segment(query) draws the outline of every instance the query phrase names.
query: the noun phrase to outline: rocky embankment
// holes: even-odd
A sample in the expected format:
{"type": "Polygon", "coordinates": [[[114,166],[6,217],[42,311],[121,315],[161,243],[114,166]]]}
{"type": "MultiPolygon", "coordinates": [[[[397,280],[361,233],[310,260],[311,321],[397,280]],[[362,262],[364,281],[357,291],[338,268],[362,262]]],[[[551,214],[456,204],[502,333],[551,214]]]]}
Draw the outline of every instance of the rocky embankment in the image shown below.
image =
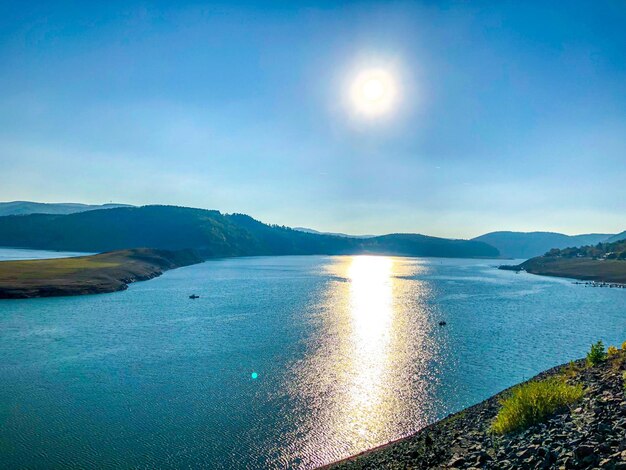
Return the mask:
{"type": "Polygon", "coordinates": [[[174,251],[140,248],[103,253],[95,255],[67,258],[9,261],[0,261],[0,299],[12,299],[91,294],[113,292],[126,289],[129,283],[151,279],[162,274],[164,271],[202,262],[202,259],[190,250],[174,251]]]}
{"type": "MultiPolygon", "coordinates": [[[[586,367],[584,361],[576,361],[577,371],[569,373],[567,381],[571,383],[582,383],[586,391],[582,400],[554,414],[543,423],[534,425],[526,430],[502,436],[491,434],[490,427],[500,408],[500,399],[506,395],[507,391],[434,424],[411,436],[331,465],[327,469],[438,469],[442,468],[511,469],[626,469],[626,403],[624,377],[626,358],[624,351],[619,352],[598,366],[586,367]]],[[[558,366],[530,380],[538,380],[565,373],[566,366],[558,366]]]]}

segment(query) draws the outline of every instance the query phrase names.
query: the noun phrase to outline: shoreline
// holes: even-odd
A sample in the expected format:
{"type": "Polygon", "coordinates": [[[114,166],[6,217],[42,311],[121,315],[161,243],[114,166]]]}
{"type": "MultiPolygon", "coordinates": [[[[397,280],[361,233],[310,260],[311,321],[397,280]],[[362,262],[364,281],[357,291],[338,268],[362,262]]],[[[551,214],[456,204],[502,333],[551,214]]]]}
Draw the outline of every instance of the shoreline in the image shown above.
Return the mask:
{"type": "MultiPolygon", "coordinates": [[[[529,379],[511,386],[484,400],[454,413],[448,415],[407,436],[396,439],[329,464],[317,468],[316,470],[329,470],[350,467],[352,464],[357,465],[353,468],[375,468],[361,465],[367,462],[361,462],[361,460],[367,461],[370,456],[375,457],[379,453],[389,451],[394,451],[394,446],[401,446],[404,444],[410,444],[411,441],[419,441],[423,436],[423,440],[428,442],[432,441],[427,436],[432,433],[437,434],[441,432],[441,428],[447,425],[463,418],[469,413],[480,413],[483,409],[491,406],[510,391],[517,386],[526,383],[536,380],[540,380],[559,373],[558,372],[569,364],[565,363],[541,372],[529,379]]],[[[431,468],[431,467],[418,467],[415,468],[431,468]]]]}
{"type": "Polygon", "coordinates": [[[530,274],[566,278],[579,281],[589,281],[598,284],[609,284],[618,285],[626,287],[626,261],[616,260],[601,260],[585,258],[564,258],[539,257],[532,258],[518,265],[501,265],[497,269],[513,271],[524,271],[530,274]]]}
{"type": "Polygon", "coordinates": [[[618,470],[626,470],[626,440],[623,435],[626,428],[626,399],[622,375],[626,366],[626,352],[620,350],[617,355],[596,366],[586,368],[584,359],[573,362],[578,371],[567,380],[572,383],[583,383],[586,392],[582,400],[555,413],[543,423],[535,424],[524,430],[500,436],[492,434],[489,428],[500,408],[500,400],[518,385],[561,375],[571,364],[565,364],[546,370],[526,381],[504,390],[483,401],[433,423],[409,436],[395,440],[319,468],[320,470],[367,469],[403,469],[478,468],[501,469],[530,468],[604,468],[618,470]]]}
{"type": "Polygon", "coordinates": [[[204,260],[190,250],[174,251],[139,248],[76,257],[21,260],[0,261],[0,299],[18,299],[96,294],[121,291],[128,288],[128,284],[151,279],[161,275],[165,271],[203,262],[204,260]]]}
{"type": "MultiPolygon", "coordinates": [[[[135,248],[94,254],[87,254],[68,257],[41,258],[10,260],[0,260],[0,300],[85,295],[116,292],[127,289],[130,283],[149,280],[159,276],[168,270],[208,261],[190,249],[174,251],[144,248],[135,248]]],[[[433,260],[452,259],[479,259],[497,260],[497,258],[461,258],[428,256],[424,257],[362,253],[358,254],[331,255],[325,254],[314,255],[304,254],[276,255],[257,255],[210,257],[211,260],[220,259],[248,258],[286,256],[392,256],[402,258],[424,258],[433,260]]],[[[29,248],[0,247],[21,250],[33,250],[29,248]]]]}

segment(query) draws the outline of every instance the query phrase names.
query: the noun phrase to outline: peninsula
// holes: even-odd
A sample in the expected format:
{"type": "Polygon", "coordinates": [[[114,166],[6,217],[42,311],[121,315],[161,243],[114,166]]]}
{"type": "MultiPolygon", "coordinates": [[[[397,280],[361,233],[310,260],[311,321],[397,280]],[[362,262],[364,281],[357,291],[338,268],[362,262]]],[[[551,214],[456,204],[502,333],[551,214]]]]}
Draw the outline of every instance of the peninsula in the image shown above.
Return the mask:
{"type": "Polygon", "coordinates": [[[582,280],[610,283],[626,284],[626,239],[614,242],[586,246],[578,248],[552,249],[544,255],[530,259],[518,265],[508,265],[500,266],[500,269],[513,270],[518,271],[523,270],[529,273],[548,276],[564,277],[582,280]]]}
{"type": "Polygon", "coordinates": [[[168,270],[204,261],[191,250],[172,251],[143,248],[136,248],[86,256],[67,258],[9,261],[0,261],[0,299],[12,299],[89,294],[113,292],[126,289],[129,283],[151,279],[168,270]]]}

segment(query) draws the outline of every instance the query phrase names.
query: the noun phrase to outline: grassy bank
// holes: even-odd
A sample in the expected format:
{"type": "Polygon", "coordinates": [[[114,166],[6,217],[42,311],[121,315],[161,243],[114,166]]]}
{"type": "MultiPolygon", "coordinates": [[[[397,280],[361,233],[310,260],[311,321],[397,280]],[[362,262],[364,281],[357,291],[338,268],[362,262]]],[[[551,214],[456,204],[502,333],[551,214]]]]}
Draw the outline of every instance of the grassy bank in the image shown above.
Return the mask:
{"type": "Polygon", "coordinates": [[[529,273],[534,274],[550,276],[563,277],[575,279],[602,282],[626,284],[626,260],[604,259],[576,258],[566,258],[542,256],[531,259],[519,265],[502,267],[503,269],[518,270],[524,270],[529,273]]]}
{"type": "Polygon", "coordinates": [[[139,248],[79,257],[35,260],[6,261],[0,262],[0,299],[7,299],[90,294],[112,292],[126,289],[129,283],[153,278],[167,270],[201,262],[202,260],[191,251],[173,251],[139,248]]]}

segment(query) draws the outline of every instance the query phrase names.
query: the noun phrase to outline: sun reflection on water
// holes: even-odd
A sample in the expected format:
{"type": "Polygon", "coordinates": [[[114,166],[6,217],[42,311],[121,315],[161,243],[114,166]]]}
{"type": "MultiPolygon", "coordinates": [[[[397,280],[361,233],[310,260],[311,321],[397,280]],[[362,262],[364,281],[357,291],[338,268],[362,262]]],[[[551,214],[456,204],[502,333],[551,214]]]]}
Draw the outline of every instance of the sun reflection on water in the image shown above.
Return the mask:
{"type": "Polygon", "coordinates": [[[350,341],[352,346],[349,396],[351,400],[344,414],[349,421],[346,425],[352,428],[360,435],[365,437],[371,434],[376,423],[369,418],[381,405],[381,382],[389,361],[389,349],[393,316],[392,280],[391,278],[393,262],[389,257],[361,256],[353,258],[348,270],[348,277],[350,281],[349,308],[351,323],[350,341]]]}
{"type": "Polygon", "coordinates": [[[431,329],[433,324],[428,304],[429,288],[416,276],[428,269],[420,261],[382,256],[332,257],[325,269],[330,282],[323,295],[310,306],[315,333],[307,340],[307,354],[293,366],[293,380],[287,393],[293,399],[297,400],[308,413],[293,417],[293,433],[285,437],[287,451],[279,459],[279,465],[291,468],[314,468],[403,436],[424,426],[432,419],[429,413],[433,395],[432,358],[436,355],[437,343],[431,329]]]}

